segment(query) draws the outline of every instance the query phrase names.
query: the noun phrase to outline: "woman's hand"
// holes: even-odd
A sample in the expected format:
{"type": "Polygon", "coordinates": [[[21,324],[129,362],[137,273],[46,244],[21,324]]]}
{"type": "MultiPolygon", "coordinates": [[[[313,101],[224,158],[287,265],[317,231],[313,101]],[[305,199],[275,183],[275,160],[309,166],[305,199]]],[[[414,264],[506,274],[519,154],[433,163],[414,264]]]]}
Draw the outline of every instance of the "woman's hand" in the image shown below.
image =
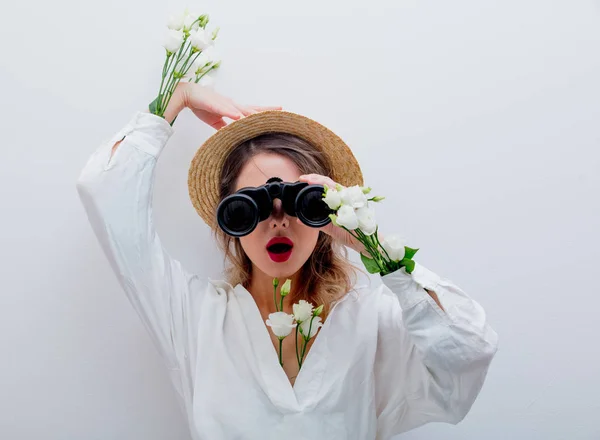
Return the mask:
{"type": "MultiPolygon", "coordinates": [[[[362,252],[365,256],[369,255],[362,244],[344,229],[330,222],[325,226],[318,229],[333,237],[334,240],[360,253],[362,252]]],[[[307,175],[303,175],[299,177],[299,181],[306,182],[310,184],[316,184],[325,185],[332,189],[336,188],[337,184],[329,177],[317,174],[309,174],[307,175]]],[[[297,219],[297,222],[302,223],[300,219],[297,219]]]]}
{"type": "Polygon", "coordinates": [[[179,82],[172,98],[177,94],[177,99],[184,108],[187,107],[201,120],[217,130],[227,125],[223,118],[225,117],[236,120],[248,115],[262,111],[271,110],[281,110],[282,106],[262,106],[242,105],[235,102],[230,98],[222,95],[216,92],[211,88],[190,82],[179,82]]]}

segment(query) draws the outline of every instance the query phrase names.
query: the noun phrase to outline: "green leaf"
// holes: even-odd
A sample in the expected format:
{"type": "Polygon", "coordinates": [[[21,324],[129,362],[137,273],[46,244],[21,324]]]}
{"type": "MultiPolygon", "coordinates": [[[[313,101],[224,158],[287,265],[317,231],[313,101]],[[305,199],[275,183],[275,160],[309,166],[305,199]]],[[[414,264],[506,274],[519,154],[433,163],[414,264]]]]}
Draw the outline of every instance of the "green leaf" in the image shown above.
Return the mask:
{"type": "Polygon", "coordinates": [[[401,260],[400,259],[400,264],[405,267],[406,267],[406,272],[411,274],[415,267],[415,262],[412,260],[405,258],[401,260]]]}
{"type": "Polygon", "coordinates": [[[413,249],[407,246],[405,246],[405,259],[412,259],[416,253],[419,249],[413,249]]]}
{"type": "Polygon", "coordinates": [[[361,253],[360,252],[360,256],[363,263],[368,272],[372,274],[381,272],[380,271],[380,269],[376,262],[372,259],[365,256],[361,253]]]}
{"type": "Polygon", "coordinates": [[[158,96],[150,103],[149,108],[150,112],[154,114],[158,114],[157,111],[158,104],[160,103],[160,96],[158,96]]]}

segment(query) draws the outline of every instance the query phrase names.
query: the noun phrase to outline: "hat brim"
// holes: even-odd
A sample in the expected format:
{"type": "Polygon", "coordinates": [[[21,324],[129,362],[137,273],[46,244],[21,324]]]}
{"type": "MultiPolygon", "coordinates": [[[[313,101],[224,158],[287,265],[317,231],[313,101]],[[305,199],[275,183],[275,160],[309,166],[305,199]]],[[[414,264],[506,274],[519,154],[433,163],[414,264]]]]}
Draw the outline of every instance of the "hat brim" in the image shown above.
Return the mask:
{"type": "Polygon", "coordinates": [[[333,169],[332,180],[344,186],[363,185],[363,176],[358,162],[350,149],[342,139],[326,127],[307,117],[292,112],[280,110],[270,110],[252,114],[230,123],[216,132],[205,141],[197,151],[191,162],[188,175],[189,196],[196,211],[211,228],[217,228],[216,210],[220,200],[219,187],[222,167],[229,153],[242,142],[265,133],[281,132],[295,135],[308,142],[327,156],[333,169]]]}

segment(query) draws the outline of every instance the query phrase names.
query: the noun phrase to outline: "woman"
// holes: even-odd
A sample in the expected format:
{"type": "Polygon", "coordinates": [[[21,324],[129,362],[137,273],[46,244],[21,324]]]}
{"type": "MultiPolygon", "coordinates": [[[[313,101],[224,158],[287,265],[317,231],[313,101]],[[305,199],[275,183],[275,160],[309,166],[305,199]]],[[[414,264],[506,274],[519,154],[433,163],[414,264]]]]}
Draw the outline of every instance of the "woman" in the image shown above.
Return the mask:
{"type": "Polygon", "coordinates": [[[180,83],[163,118],[145,111],[137,111],[129,123],[96,150],[82,171],[76,185],[91,225],[123,289],[151,335],[168,367],[194,439],[385,439],[431,421],[457,423],[464,418],[479,393],[497,347],[497,336],[487,323],[484,310],[449,279],[443,278],[418,263],[410,275],[403,269],[383,276],[381,287],[355,286],[354,271],[340,248],[363,249],[345,231],[330,224],[321,228],[309,227],[283,210],[281,200],[275,197],[269,218],[258,223],[252,233],[238,238],[225,235],[215,223],[216,203],[243,187],[259,187],[275,176],[286,182],[302,181],[326,185],[362,183],[362,175],[350,150],[333,133],[310,119],[272,107],[243,106],[198,84],[180,83]],[[218,129],[197,152],[189,172],[190,196],[199,214],[212,227],[230,262],[226,282],[189,272],[163,249],[152,220],[153,174],[158,157],[174,130],[170,124],[183,108],[189,108],[199,119],[218,129]],[[284,299],[283,312],[292,313],[291,304],[302,298],[316,305],[324,304],[324,325],[310,343],[302,366],[299,370],[293,336],[283,341],[283,369],[278,358],[279,341],[264,323],[274,310],[273,277],[292,279],[292,292],[284,299]],[[294,244],[284,262],[270,243],[274,237],[289,239],[294,244]],[[224,117],[235,120],[226,125],[224,117]]]}

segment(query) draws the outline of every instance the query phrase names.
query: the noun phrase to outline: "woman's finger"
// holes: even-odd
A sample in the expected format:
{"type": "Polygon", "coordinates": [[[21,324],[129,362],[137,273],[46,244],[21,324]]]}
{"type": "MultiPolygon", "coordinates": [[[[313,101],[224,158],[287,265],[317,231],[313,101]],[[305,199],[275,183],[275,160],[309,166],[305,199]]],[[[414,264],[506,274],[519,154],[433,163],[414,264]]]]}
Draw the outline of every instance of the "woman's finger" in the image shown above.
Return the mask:
{"type": "Polygon", "coordinates": [[[213,113],[209,112],[205,110],[200,110],[192,108],[191,110],[194,114],[194,115],[207,124],[214,128],[218,130],[223,127],[227,125],[223,118],[213,113]]]}
{"type": "Polygon", "coordinates": [[[219,100],[210,103],[205,109],[210,112],[218,115],[222,117],[227,117],[231,119],[239,119],[245,116],[235,105],[230,103],[225,100],[219,100]]]}
{"type": "Polygon", "coordinates": [[[277,110],[282,110],[282,106],[248,106],[258,112],[262,111],[277,110]]]}
{"type": "Polygon", "coordinates": [[[246,116],[256,113],[269,110],[280,110],[283,108],[280,106],[274,106],[268,107],[260,106],[244,105],[236,104],[234,103],[236,107],[237,108],[246,116]]]}
{"type": "Polygon", "coordinates": [[[228,112],[229,113],[225,113],[221,116],[225,116],[228,117],[232,119],[239,119],[247,115],[243,112],[233,104],[228,104],[230,105],[226,105],[228,112]]]}
{"type": "Polygon", "coordinates": [[[257,113],[257,110],[249,106],[237,105],[236,104],[236,108],[237,108],[246,116],[256,113],[257,113]]]}
{"type": "Polygon", "coordinates": [[[218,130],[226,126],[227,125],[225,121],[222,118],[211,124],[210,125],[214,128],[218,130]]]}
{"type": "Polygon", "coordinates": [[[329,177],[317,174],[309,174],[307,175],[303,175],[299,177],[299,181],[304,181],[311,184],[317,184],[326,185],[330,188],[336,188],[336,183],[329,177]]]}

